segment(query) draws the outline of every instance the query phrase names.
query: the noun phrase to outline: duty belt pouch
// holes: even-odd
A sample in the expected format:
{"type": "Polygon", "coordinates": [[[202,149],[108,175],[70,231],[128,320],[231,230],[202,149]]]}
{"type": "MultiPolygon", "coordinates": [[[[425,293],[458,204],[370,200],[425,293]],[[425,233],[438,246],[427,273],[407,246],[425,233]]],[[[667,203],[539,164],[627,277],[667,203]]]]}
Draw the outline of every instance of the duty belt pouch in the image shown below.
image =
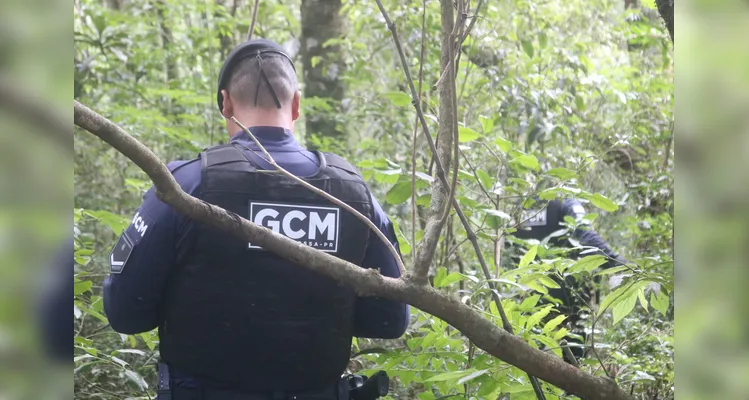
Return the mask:
{"type": "Polygon", "coordinates": [[[159,361],[158,366],[158,373],[157,396],[157,400],[172,400],[171,379],[168,364],[159,361]]]}

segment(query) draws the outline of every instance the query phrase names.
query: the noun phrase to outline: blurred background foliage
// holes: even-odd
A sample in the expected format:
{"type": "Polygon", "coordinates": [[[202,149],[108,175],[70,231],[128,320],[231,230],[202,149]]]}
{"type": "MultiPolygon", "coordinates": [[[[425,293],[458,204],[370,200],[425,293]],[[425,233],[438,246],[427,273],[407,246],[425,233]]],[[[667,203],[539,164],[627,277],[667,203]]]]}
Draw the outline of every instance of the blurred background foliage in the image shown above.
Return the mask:
{"type": "MultiPolygon", "coordinates": [[[[611,296],[603,275],[603,308],[593,304],[587,323],[594,335],[594,351],[580,367],[599,375],[608,374],[639,399],[674,398],[673,259],[673,53],[671,41],[652,4],[620,0],[575,0],[564,2],[513,0],[505,2],[472,2],[468,15],[477,22],[463,46],[457,79],[461,153],[457,198],[479,237],[479,242],[500,286],[504,305],[518,334],[536,347],[561,355],[559,342],[568,327],[544,322],[549,309],[537,304],[540,294],[548,292],[550,275],[563,274],[586,280],[599,273],[542,243],[522,242],[507,236],[534,194],[545,200],[558,196],[574,196],[584,202],[595,229],[634,266],[625,270],[625,281],[611,296]],[[518,266],[518,259],[529,248],[539,256],[518,266]],[[503,246],[510,239],[519,246],[503,246]]],[[[421,132],[413,142],[415,114],[393,41],[375,2],[287,1],[262,0],[254,35],[282,43],[295,58],[303,94],[303,113],[294,133],[307,146],[337,152],[358,165],[396,227],[406,266],[413,264],[412,250],[422,235],[434,177],[431,156],[421,132]],[[412,194],[411,175],[414,148],[417,186],[412,194]],[[412,224],[412,198],[417,207],[416,225],[412,224]]],[[[75,0],[74,5],[74,97],[124,128],[166,161],[194,158],[201,149],[229,140],[223,120],[215,105],[216,78],[226,53],[248,33],[252,4],[243,0],[75,0]]],[[[112,332],[102,311],[101,284],[108,271],[108,254],[119,233],[127,226],[151,181],[123,156],[93,136],[79,131],[75,138],[75,377],[76,399],[154,398],[158,338],[155,332],[129,336],[112,332]]],[[[476,349],[464,336],[438,319],[414,309],[409,332],[397,341],[357,340],[352,350],[351,373],[386,369],[392,378],[391,398],[429,400],[454,395],[474,398],[535,399],[525,373],[476,349]]],[[[432,133],[437,131],[440,25],[439,1],[382,2],[396,24],[432,133]]],[[[497,310],[490,307],[486,281],[460,223],[451,216],[439,245],[432,274],[434,287],[465,299],[499,324],[497,310]]],[[[559,389],[543,384],[549,398],[570,398],[559,389]]]]}

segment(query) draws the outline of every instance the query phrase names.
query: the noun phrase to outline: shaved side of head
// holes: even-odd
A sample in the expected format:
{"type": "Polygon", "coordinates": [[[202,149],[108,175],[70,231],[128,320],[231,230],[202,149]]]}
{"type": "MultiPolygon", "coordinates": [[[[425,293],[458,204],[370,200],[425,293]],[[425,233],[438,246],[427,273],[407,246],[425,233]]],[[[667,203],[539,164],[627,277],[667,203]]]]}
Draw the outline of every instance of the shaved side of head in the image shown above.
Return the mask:
{"type": "Polygon", "coordinates": [[[242,60],[232,69],[227,89],[230,95],[242,108],[278,109],[268,83],[270,83],[282,107],[289,105],[298,89],[298,80],[294,69],[289,60],[278,54],[267,53],[262,55],[262,62],[255,57],[248,57],[242,60]],[[267,77],[268,81],[263,78],[260,66],[267,77]],[[257,105],[255,105],[256,94],[258,90],[259,83],[259,92],[257,96],[257,105]]]}

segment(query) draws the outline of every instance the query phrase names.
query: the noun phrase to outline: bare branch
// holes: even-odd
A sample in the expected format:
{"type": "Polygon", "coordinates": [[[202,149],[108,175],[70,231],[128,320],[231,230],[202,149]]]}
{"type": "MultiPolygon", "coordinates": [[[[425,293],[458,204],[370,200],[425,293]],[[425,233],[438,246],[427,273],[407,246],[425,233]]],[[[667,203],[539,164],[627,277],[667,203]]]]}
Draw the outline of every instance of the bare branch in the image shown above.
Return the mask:
{"type": "Polygon", "coordinates": [[[397,263],[401,273],[401,275],[405,275],[406,271],[401,259],[400,255],[388,239],[372,221],[344,202],[324,191],[314,186],[292,174],[276,163],[274,159],[249,129],[246,127],[233,116],[231,118],[233,122],[243,129],[267,157],[266,161],[279,171],[282,174],[300,184],[309,190],[326,199],[342,207],[367,225],[379,238],[385,245],[393,256],[397,263]]]}
{"type": "Polygon", "coordinates": [[[336,280],[352,288],[361,296],[376,296],[410,304],[443,320],[462,332],[478,347],[506,362],[576,395],[592,399],[619,400],[632,400],[614,381],[590,375],[569,365],[560,359],[533,348],[520,339],[506,332],[457,299],[442,295],[430,286],[421,285],[409,280],[388,278],[381,275],[374,269],[365,269],[329,254],[297,242],[266,228],[257,225],[242,217],[189,195],[184,192],[166,167],[150,150],[115,124],[74,100],[74,123],[108,143],[139,166],[153,181],[158,198],[189,218],[259,245],[284,259],[336,280]]]}
{"type": "Polygon", "coordinates": [[[252,17],[249,29],[248,30],[247,37],[247,41],[251,40],[256,22],[257,18],[257,15],[259,7],[259,0],[255,0],[252,17]]]}
{"type": "Polygon", "coordinates": [[[50,110],[50,107],[39,107],[43,103],[41,99],[29,95],[28,91],[23,91],[10,82],[6,77],[0,75],[0,109],[4,109],[26,122],[32,123],[44,131],[47,136],[65,147],[67,151],[72,153],[74,149],[73,142],[73,131],[69,125],[69,121],[62,116],[50,110]],[[40,112],[40,109],[45,109],[45,112],[40,112]]]}

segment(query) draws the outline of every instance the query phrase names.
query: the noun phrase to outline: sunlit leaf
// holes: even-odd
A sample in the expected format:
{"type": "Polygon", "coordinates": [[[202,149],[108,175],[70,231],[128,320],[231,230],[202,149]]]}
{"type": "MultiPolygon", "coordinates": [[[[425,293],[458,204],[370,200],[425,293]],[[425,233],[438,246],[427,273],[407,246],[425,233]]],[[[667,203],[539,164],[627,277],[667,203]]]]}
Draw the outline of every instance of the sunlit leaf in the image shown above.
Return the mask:
{"type": "Polygon", "coordinates": [[[662,289],[656,294],[651,292],[650,304],[663,315],[666,316],[670,301],[669,298],[662,289]]]}
{"type": "Polygon", "coordinates": [[[382,94],[390,101],[393,105],[400,107],[405,106],[411,103],[411,97],[405,93],[401,92],[390,92],[382,94]]]}
{"type": "Polygon", "coordinates": [[[547,175],[553,176],[563,180],[568,180],[577,177],[577,173],[571,170],[564,168],[558,167],[560,168],[554,168],[550,169],[547,173],[547,175]]]}
{"type": "Polygon", "coordinates": [[[546,323],[542,331],[544,333],[548,333],[552,331],[568,317],[564,315],[560,315],[546,323]]]}
{"type": "Polygon", "coordinates": [[[478,371],[472,368],[471,369],[455,371],[452,372],[442,373],[425,380],[422,382],[436,382],[454,380],[469,376],[477,372],[478,371]]]}
{"type": "Polygon", "coordinates": [[[524,52],[531,58],[535,57],[534,56],[534,48],[532,43],[528,40],[522,40],[521,42],[524,52]]]}
{"type": "Polygon", "coordinates": [[[494,122],[493,119],[485,117],[486,116],[480,115],[479,118],[484,134],[488,133],[492,130],[494,126],[494,122]]]}
{"type": "Polygon", "coordinates": [[[473,141],[479,138],[480,134],[470,128],[462,126],[458,127],[459,133],[459,142],[464,143],[473,141]]]}
{"type": "Polygon", "coordinates": [[[589,199],[595,206],[608,212],[612,212],[617,210],[618,206],[614,202],[600,194],[596,193],[591,197],[589,199]]]}
{"type": "Polygon", "coordinates": [[[521,164],[523,167],[537,171],[540,169],[540,165],[538,159],[533,155],[524,154],[526,155],[521,155],[511,160],[511,163],[521,164]]]}
{"type": "Polygon", "coordinates": [[[526,323],[526,329],[530,329],[534,327],[544,318],[549,314],[554,306],[550,304],[545,307],[539,311],[531,315],[528,319],[526,323]]]}
{"type": "Polygon", "coordinates": [[[529,249],[521,259],[519,264],[518,266],[520,267],[524,267],[529,265],[535,258],[537,254],[538,248],[536,244],[529,249]]]}
{"type": "Polygon", "coordinates": [[[409,199],[412,193],[412,183],[409,181],[403,181],[395,184],[387,193],[385,199],[387,203],[396,205],[404,202],[409,199]]]}

